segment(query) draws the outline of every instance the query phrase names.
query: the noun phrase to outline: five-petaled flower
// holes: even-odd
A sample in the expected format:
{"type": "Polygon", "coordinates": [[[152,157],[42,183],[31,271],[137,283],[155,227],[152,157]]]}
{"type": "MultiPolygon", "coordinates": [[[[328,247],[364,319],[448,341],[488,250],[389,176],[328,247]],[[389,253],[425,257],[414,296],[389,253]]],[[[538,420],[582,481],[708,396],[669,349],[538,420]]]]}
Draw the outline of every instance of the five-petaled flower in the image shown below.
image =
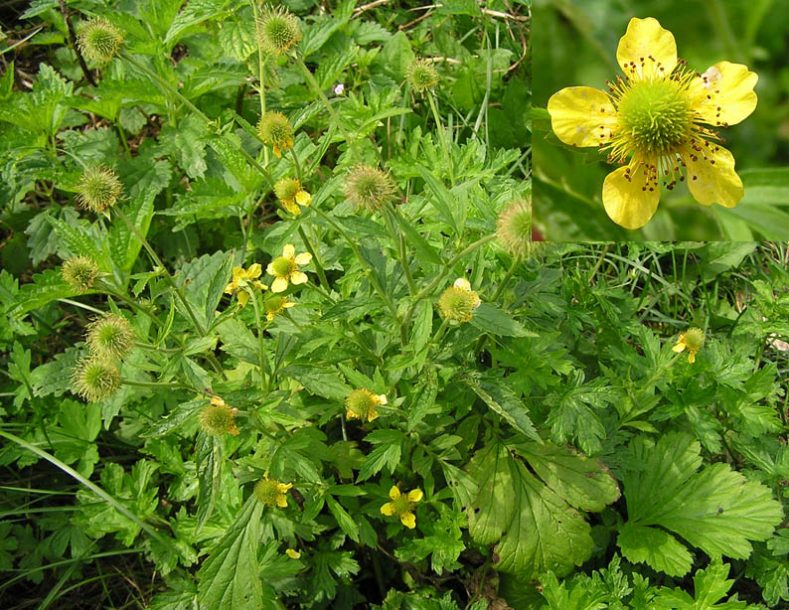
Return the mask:
{"type": "Polygon", "coordinates": [[[292,178],[283,178],[276,183],[274,187],[275,194],[278,199],[286,210],[293,215],[297,216],[301,214],[301,210],[299,206],[309,206],[311,201],[311,196],[309,192],[303,189],[299,180],[292,178]]]}
{"type": "Polygon", "coordinates": [[[305,273],[299,271],[298,267],[309,264],[312,258],[311,253],[303,253],[296,255],[294,245],[288,244],[283,247],[282,255],[273,259],[271,263],[267,266],[267,273],[275,277],[270,289],[275,293],[284,292],[287,288],[289,283],[297,285],[306,283],[308,279],[305,273]]]}
{"type": "Polygon", "coordinates": [[[743,184],[734,169],[735,162],[731,153],[718,143],[722,140],[710,127],[727,127],[741,122],[753,112],[758,102],[754,87],[759,77],[744,65],[721,61],[703,73],[689,72],[684,61],[678,60],[675,38],[653,18],[632,18],[617,50],[617,60],[625,75],[609,85],[608,93],[589,87],[568,87],[554,94],[548,102],[553,131],[564,143],[578,147],[596,146],[608,154],[608,161],[622,166],[609,174],[604,181],[602,197],[605,210],[613,221],[628,229],[640,228],[648,222],[657,210],[661,184],[670,190],[686,179],[691,195],[702,205],[718,204],[733,208],[743,196],[743,184]]]}
{"type": "Polygon", "coordinates": [[[254,288],[261,290],[268,290],[267,286],[258,280],[262,273],[262,266],[258,263],[254,263],[248,269],[238,266],[233,268],[231,281],[226,287],[224,292],[227,294],[235,294],[241,307],[245,306],[249,299],[249,289],[254,288]]]}
{"type": "Polygon", "coordinates": [[[389,497],[391,501],[384,504],[380,507],[380,511],[383,515],[390,516],[397,515],[404,526],[410,529],[414,529],[416,524],[416,518],[413,511],[416,503],[420,502],[423,497],[423,492],[417,488],[406,493],[402,493],[397,486],[392,486],[389,493],[389,497]]]}
{"type": "Polygon", "coordinates": [[[698,328],[692,327],[679,334],[677,342],[672,349],[675,352],[679,353],[687,350],[688,356],[688,362],[692,365],[695,361],[696,355],[704,345],[705,339],[703,331],[698,328]]]}

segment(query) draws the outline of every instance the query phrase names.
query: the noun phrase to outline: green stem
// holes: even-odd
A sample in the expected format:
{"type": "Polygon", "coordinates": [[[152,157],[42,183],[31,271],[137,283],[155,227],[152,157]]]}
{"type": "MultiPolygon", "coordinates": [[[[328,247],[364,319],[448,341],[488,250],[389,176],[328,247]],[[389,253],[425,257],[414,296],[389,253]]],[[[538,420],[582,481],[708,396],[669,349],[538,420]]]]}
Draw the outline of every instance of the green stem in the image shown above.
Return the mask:
{"type": "Polygon", "coordinates": [[[293,159],[295,169],[297,178],[301,184],[303,181],[303,177],[300,164],[296,153],[294,148],[290,148],[290,152],[293,159]]]}
{"type": "Polygon", "coordinates": [[[197,391],[196,389],[190,386],[180,383],[146,382],[132,380],[126,379],[122,379],[120,384],[129,386],[138,387],[163,389],[180,389],[193,391],[197,391]]]}
{"type": "Polygon", "coordinates": [[[296,57],[297,64],[303,73],[309,85],[318,96],[330,115],[332,119],[343,134],[345,139],[349,144],[352,140],[351,136],[342,127],[340,118],[336,111],[325,94],[320,87],[313,74],[305,64],[301,58],[296,57]]]}
{"type": "Polygon", "coordinates": [[[329,290],[329,284],[325,274],[324,269],[317,254],[316,250],[312,245],[301,224],[298,224],[298,231],[304,243],[306,248],[311,255],[321,284],[326,290],[329,290]]]}
{"type": "MultiPolygon", "coordinates": [[[[259,92],[261,117],[265,115],[266,111],[265,88],[265,56],[261,46],[257,44],[258,50],[258,62],[259,92]]],[[[257,0],[250,0],[250,4],[252,8],[255,24],[257,24],[259,19],[259,13],[257,4],[257,0]]],[[[263,146],[263,154],[264,164],[268,167],[269,159],[269,155],[268,148],[263,146]]]]}
{"type": "Polygon", "coordinates": [[[398,253],[411,296],[413,296],[419,291],[411,273],[410,266],[407,257],[405,238],[402,232],[398,230],[395,217],[398,213],[393,206],[389,205],[385,209],[385,216],[391,232],[396,238],[398,242],[398,253]]]}
{"type": "Polygon", "coordinates": [[[257,296],[254,292],[249,291],[250,299],[252,303],[255,316],[258,343],[259,359],[261,382],[261,388],[266,394],[269,390],[271,381],[269,372],[268,363],[265,352],[264,328],[262,323],[257,296]]]}
{"type": "Polygon", "coordinates": [[[427,94],[429,104],[438,132],[438,137],[442,147],[450,177],[450,183],[454,185],[454,169],[452,159],[450,155],[449,138],[448,131],[444,129],[438,110],[435,97],[432,91],[428,91],[427,94]]]}
{"type": "Polygon", "coordinates": [[[167,269],[162,261],[145,238],[133,224],[129,220],[119,207],[114,207],[114,211],[125,223],[129,229],[140,242],[157,267],[163,271],[165,279],[178,297],[185,309],[193,325],[202,338],[206,335],[206,331],[199,322],[191,306],[167,269]]]}

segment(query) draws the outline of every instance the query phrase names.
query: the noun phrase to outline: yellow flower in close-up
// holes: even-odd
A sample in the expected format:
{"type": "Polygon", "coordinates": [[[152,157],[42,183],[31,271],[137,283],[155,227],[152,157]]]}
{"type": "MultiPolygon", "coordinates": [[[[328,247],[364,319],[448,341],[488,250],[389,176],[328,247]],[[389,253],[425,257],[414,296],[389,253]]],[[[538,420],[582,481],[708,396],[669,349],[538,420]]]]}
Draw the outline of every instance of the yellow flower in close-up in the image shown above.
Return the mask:
{"type": "Polygon", "coordinates": [[[275,294],[271,294],[264,300],[264,307],[267,321],[271,321],[278,315],[282,313],[287,309],[295,306],[296,303],[288,299],[288,297],[275,294]]]}
{"type": "Polygon", "coordinates": [[[278,181],[274,187],[274,191],[277,198],[286,210],[295,216],[301,215],[300,206],[309,206],[311,202],[311,196],[309,192],[303,189],[299,180],[292,178],[285,178],[278,181]]]}
{"type": "Polygon", "coordinates": [[[261,480],[257,482],[254,488],[254,493],[258,500],[266,506],[283,508],[287,508],[287,495],[289,490],[293,487],[293,483],[283,483],[275,479],[270,479],[265,475],[261,480]]]}
{"type": "Polygon", "coordinates": [[[727,127],[741,122],[753,112],[758,102],[754,88],[759,77],[744,65],[721,60],[702,73],[690,71],[683,60],[678,60],[675,37],[654,18],[632,18],[615,54],[625,77],[618,76],[607,92],[584,86],[563,88],[550,98],[547,105],[554,133],[566,144],[577,147],[597,147],[608,155],[608,161],[621,166],[606,177],[601,195],[608,216],[623,228],[636,229],[645,225],[657,211],[662,186],[671,191],[678,182],[687,182],[691,194],[699,204],[734,207],[744,195],[742,181],[734,170],[735,159],[720,143],[721,139],[711,127],[727,127]]]}
{"type": "Polygon", "coordinates": [[[375,394],[364,387],[359,389],[354,389],[346,398],[345,404],[346,408],[346,417],[349,419],[356,419],[372,421],[379,416],[377,409],[379,405],[388,405],[387,397],[383,394],[375,394]]]}
{"type": "Polygon", "coordinates": [[[241,307],[245,306],[249,299],[249,294],[248,289],[254,288],[260,290],[268,290],[267,286],[258,280],[262,273],[262,266],[258,263],[254,263],[248,269],[238,266],[233,268],[231,281],[226,287],[224,292],[227,294],[235,294],[241,307]]]}
{"type": "Polygon", "coordinates": [[[380,511],[383,515],[390,516],[397,515],[404,526],[410,529],[414,529],[416,524],[414,510],[415,505],[423,499],[423,492],[419,489],[415,489],[405,494],[401,492],[397,486],[393,486],[390,490],[389,497],[391,501],[386,503],[381,506],[380,511]]]}
{"type": "Polygon", "coordinates": [[[282,255],[273,259],[271,263],[267,266],[267,273],[275,277],[270,289],[275,293],[284,292],[287,288],[289,283],[295,285],[306,283],[308,279],[305,273],[299,271],[299,267],[311,263],[312,255],[308,253],[295,254],[295,247],[291,244],[286,244],[283,249],[282,255]]]}
{"type": "Polygon", "coordinates": [[[681,333],[678,338],[677,343],[673,346],[672,351],[679,353],[685,351],[688,353],[688,362],[692,365],[695,361],[696,355],[704,345],[705,339],[703,331],[698,328],[692,327],[681,333]]]}

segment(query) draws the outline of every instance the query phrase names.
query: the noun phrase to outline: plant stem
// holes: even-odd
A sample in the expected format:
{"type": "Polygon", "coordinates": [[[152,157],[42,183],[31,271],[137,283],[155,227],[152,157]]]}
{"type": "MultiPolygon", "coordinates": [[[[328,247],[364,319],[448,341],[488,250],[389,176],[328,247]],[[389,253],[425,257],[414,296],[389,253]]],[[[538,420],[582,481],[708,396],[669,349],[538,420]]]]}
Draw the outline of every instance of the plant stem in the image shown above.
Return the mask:
{"type": "Polygon", "coordinates": [[[309,85],[319,97],[334,121],[338,128],[342,132],[346,142],[350,143],[352,139],[348,133],[342,127],[340,118],[336,111],[316,80],[312,73],[300,57],[296,57],[296,61],[303,73],[309,85]]]}
{"type": "MultiPolygon", "coordinates": [[[[259,92],[261,117],[265,115],[266,111],[265,88],[265,56],[261,46],[257,44],[258,50],[258,64],[259,92]]],[[[257,0],[249,0],[251,5],[256,26],[257,27],[259,16],[257,0]]],[[[268,167],[269,159],[269,155],[268,148],[263,146],[263,156],[264,164],[268,167]]]]}
{"type": "Polygon", "coordinates": [[[453,161],[450,154],[449,141],[449,134],[444,128],[438,110],[435,97],[432,91],[428,91],[427,94],[429,104],[438,132],[438,137],[443,150],[450,178],[450,184],[455,185],[453,161]]]}
{"type": "Polygon", "coordinates": [[[304,243],[306,248],[311,255],[321,284],[326,290],[329,290],[329,284],[325,274],[324,269],[317,255],[317,251],[312,245],[301,224],[298,224],[298,231],[304,243]]]}
{"type": "Polygon", "coordinates": [[[411,296],[413,296],[419,291],[412,276],[408,260],[404,235],[398,229],[395,217],[398,213],[394,207],[389,205],[385,209],[385,216],[393,237],[398,240],[398,253],[411,296]]]}
{"type": "Polygon", "coordinates": [[[249,297],[252,302],[255,316],[258,344],[258,353],[261,381],[261,388],[266,394],[269,390],[271,380],[269,371],[268,362],[265,352],[264,329],[262,324],[257,296],[254,292],[249,291],[249,297]]]}

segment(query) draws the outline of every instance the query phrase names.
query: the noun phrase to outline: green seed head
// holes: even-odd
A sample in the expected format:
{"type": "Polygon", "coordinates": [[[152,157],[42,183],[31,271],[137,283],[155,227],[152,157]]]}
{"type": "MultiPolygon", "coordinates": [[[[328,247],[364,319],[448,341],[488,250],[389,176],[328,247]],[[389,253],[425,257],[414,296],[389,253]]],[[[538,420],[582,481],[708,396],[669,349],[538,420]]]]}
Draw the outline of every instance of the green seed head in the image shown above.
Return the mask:
{"type": "Polygon", "coordinates": [[[298,179],[290,178],[283,178],[276,183],[274,187],[274,191],[277,198],[281,201],[292,201],[295,199],[296,195],[301,189],[301,184],[298,179]]]}
{"type": "Polygon", "coordinates": [[[700,351],[704,344],[705,340],[704,332],[700,329],[695,327],[690,327],[683,334],[685,343],[689,351],[694,352],[700,351]]]}
{"type": "Polygon", "coordinates": [[[365,208],[371,211],[376,211],[380,209],[387,203],[394,199],[396,188],[389,175],[379,169],[364,165],[359,165],[352,169],[345,178],[344,195],[358,208],[365,208]]]}
{"type": "Polygon", "coordinates": [[[78,292],[85,292],[91,289],[95,281],[99,274],[99,268],[93,260],[87,257],[80,256],[69,259],[62,264],[61,274],[64,280],[70,287],[78,292]]]}
{"type": "Polygon", "coordinates": [[[277,112],[266,112],[261,118],[258,124],[258,133],[262,141],[266,144],[285,150],[292,148],[293,144],[293,129],[287,118],[284,114],[277,112]]]}
{"type": "Polygon", "coordinates": [[[77,366],[72,377],[73,391],[90,402],[95,402],[111,396],[121,385],[121,377],[120,372],[113,362],[93,356],[82,360],[77,366]]]}
{"type": "Polygon", "coordinates": [[[528,254],[532,244],[531,237],[531,201],[524,199],[519,199],[511,202],[500,215],[497,222],[497,236],[504,248],[515,258],[522,258],[528,254]]]}
{"type": "Polygon", "coordinates": [[[271,264],[274,272],[277,277],[287,277],[294,271],[296,271],[296,267],[295,262],[285,257],[280,256],[275,258],[274,258],[271,264]]]}
{"type": "Polygon", "coordinates": [[[236,410],[225,404],[220,405],[209,405],[200,412],[198,419],[201,429],[207,434],[213,436],[220,436],[225,434],[238,435],[238,430],[235,424],[235,418],[236,410]]]}
{"type": "Polygon", "coordinates": [[[134,344],[134,332],[130,324],[124,317],[117,314],[107,314],[96,319],[88,325],[87,342],[92,354],[103,359],[119,359],[124,357],[134,344]]]}
{"type": "Polygon", "coordinates": [[[422,59],[419,59],[412,62],[406,70],[406,79],[413,90],[417,93],[423,93],[436,87],[439,81],[439,76],[436,70],[430,62],[422,59]]]}
{"type": "Polygon", "coordinates": [[[78,35],[77,43],[82,54],[88,61],[100,65],[108,63],[118,52],[124,40],[122,32],[114,25],[104,19],[93,18],[82,26],[78,35]]]}
{"type": "Polygon", "coordinates": [[[98,214],[102,213],[115,204],[123,192],[123,187],[116,173],[111,169],[101,166],[86,169],[83,174],[77,186],[77,200],[79,205],[98,214]]]}
{"type": "Polygon", "coordinates": [[[651,155],[660,155],[670,152],[689,137],[693,123],[693,116],[687,94],[675,80],[658,80],[654,81],[644,80],[635,83],[621,98],[618,108],[620,127],[623,133],[629,136],[635,149],[651,155]]]}
{"type": "Polygon", "coordinates": [[[284,8],[280,7],[274,9],[268,8],[258,21],[257,27],[259,44],[264,51],[277,55],[286,53],[301,40],[302,36],[297,18],[284,8]]]}
{"type": "Polygon", "coordinates": [[[479,306],[480,302],[479,298],[476,292],[457,287],[458,286],[451,286],[444,291],[440,296],[438,300],[438,306],[439,312],[442,318],[461,323],[463,323],[471,321],[475,309],[479,306]]]}
{"type": "Polygon", "coordinates": [[[363,388],[353,390],[346,398],[345,404],[348,418],[370,421],[378,417],[377,408],[379,404],[386,404],[384,400],[367,389],[363,388]]]}

